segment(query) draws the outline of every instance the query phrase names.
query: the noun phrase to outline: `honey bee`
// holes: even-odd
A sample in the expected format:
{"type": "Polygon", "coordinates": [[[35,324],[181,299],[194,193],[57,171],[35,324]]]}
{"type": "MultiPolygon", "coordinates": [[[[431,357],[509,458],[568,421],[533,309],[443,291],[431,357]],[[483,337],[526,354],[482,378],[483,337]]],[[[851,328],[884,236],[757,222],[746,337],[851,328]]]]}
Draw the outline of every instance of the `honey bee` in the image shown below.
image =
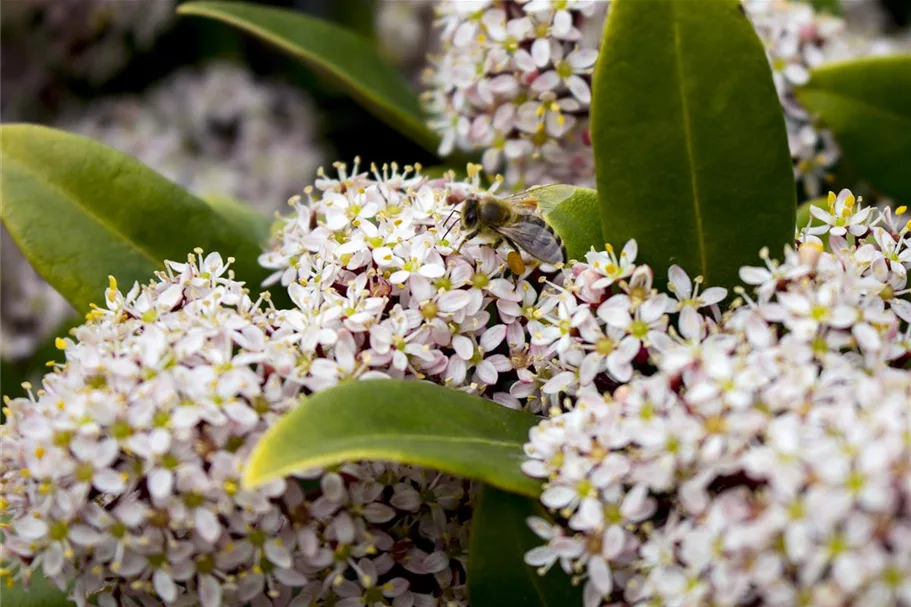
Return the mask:
{"type": "Polygon", "coordinates": [[[462,241],[463,244],[479,235],[490,238],[494,247],[504,240],[516,250],[522,250],[543,262],[549,264],[558,264],[565,260],[564,250],[559,238],[538,212],[536,199],[525,192],[505,198],[501,198],[490,194],[468,196],[463,202],[460,221],[463,231],[467,232],[462,241]]]}

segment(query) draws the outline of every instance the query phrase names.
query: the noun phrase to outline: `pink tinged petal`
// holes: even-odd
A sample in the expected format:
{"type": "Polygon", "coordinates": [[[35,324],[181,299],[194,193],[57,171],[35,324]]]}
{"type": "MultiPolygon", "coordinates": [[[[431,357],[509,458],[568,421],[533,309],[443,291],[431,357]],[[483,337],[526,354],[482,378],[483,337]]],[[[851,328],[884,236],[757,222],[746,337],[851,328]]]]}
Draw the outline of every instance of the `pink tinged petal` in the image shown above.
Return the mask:
{"type": "Polygon", "coordinates": [[[668,279],[674,293],[681,299],[689,299],[692,294],[692,283],[686,272],[679,266],[675,264],[668,269],[668,279]]]}
{"type": "Polygon", "coordinates": [[[534,478],[544,478],[550,475],[550,468],[542,462],[538,460],[528,460],[523,462],[521,466],[523,473],[534,478]]]}
{"type": "Polygon", "coordinates": [[[602,554],[609,559],[613,559],[617,557],[622,553],[626,540],[626,535],[622,528],[618,525],[611,525],[604,534],[602,546],[602,554]]]}
{"type": "Polygon", "coordinates": [[[264,552],[268,560],[280,568],[287,569],[292,566],[292,558],[290,552],[283,544],[280,539],[276,538],[269,541],[264,545],[264,552]]]}
{"type": "Polygon", "coordinates": [[[411,274],[411,272],[406,270],[399,270],[390,275],[389,280],[391,283],[396,285],[403,284],[407,281],[411,274]]]}
{"type": "Polygon", "coordinates": [[[507,329],[506,325],[500,324],[487,329],[482,335],[480,341],[481,348],[486,352],[490,352],[496,348],[502,343],[506,336],[507,329]]]}
{"type": "Polygon", "coordinates": [[[569,371],[565,371],[558,374],[546,382],[542,389],[545,394],[556,394],[563,391],[575,381],[575,374],[569,371]]]}
{"type": "Polygon", "coordinates": [[[335,473],[327,473],[322,478],[320,484],[323,496],[330,501],[337,504],[344,503],[346,496],[344,482],[340,475],[335,473]]]}
{"type": "Polygon", "coordinates": [[[526,522],[530,529],[540,538],[546,541],[550,540],[553,536],[553,526],[543,518],[535,516],[531,516],[526,519],[526,522]]]}
{"type": "Polygon", "coordinates": [[[242,426],[251,427],[257,424],[259,420],[259,416],[253,409],[242,402],[234,401],[224,406],[223,409],[229,418],[242,426]]]}
{"type": "Polygon", "coordinates": [[[568,78],[566,82],[568,88],[575,98],[585,105],[589,105],[591,101],[591,91],[587,82],[579,76],[573,75],[568,78]]]}
{"type": "Polygon", "coordinates": [[[601,371],[603,364],[603,356],[595,352],[591,352],[584,358],[580,366],[579,376],[581,385],[587,385],[591,384],[597,374],[601,371]]]}
{"type": "Polygon", "coordinates": [[[437,301],[440,311],[447,313],[455,312],[467,306],[471,300],[471,295],[468,291],[462,290],[445,292],[437,301]]]}
{"type": "Polygon", "coordinates": [[[599,556],[595,556],[589,560],[588,569],[590,580],[602,597],[609,595],[613,587],[612,576],[611,571],[605,559],[599,556]]]}
{"type": "Polygon", "coordinates": [[[551,509],[559,509],[568,505],[576,496],[575,491],[567,487],[561,486],[555,486],[547,488],[541,495],[541,502],[547,507],[551,509]]]}
{"type": "Polygon", "coordinates": [[[476,370],[477,378],[485,385],[492,385],[496,384],[498,378],[498,374],[496,369],[491,362],[487,360],[483,360],[477,365],[476,370]]]}
{"type": "Polygon", "coordinates": [[[63,549],[59,542],[54,542],[45,553],[42,566],[44,575],[51,577],[57,575],[62,571],[65,561],[63,549]]]}
{"type": "Polygon", "coordinates": [[[505,355],[498,354],[487,357],[486,361],[492,365],[496,371],[501,373],[513,370],[513,365],[509,358],[508,359],[505,355]]]}
{"type": "Polygon", "coordinates": [[[178,591],[177,586],[171,576],[162,570],[157,570],[153,575],[152,582],[156,592],[165,602],[169,603],[176,600],[178,591]]]}
{"type": "Polygon", "coordinates": [[[422,276],[429,278],[437,278],[441,277],[445,275],[446,271],[444,266],[439,264],[428,264],[421,267],[418,272],[422,276]]]}
{"type": "Polygon", "coordinates": [[[211,511],[203,507],[195,508],[195,520],[196,530],[199,534],[206,542],[213,543],[217,541],[221,533],[221,527],[215,514],[211,511]]]}
{"type": "Polygon", "coordinates": [[[632,318],[629,312],[629,300],[623,296],[614,296],[608,300],[598,308],[597,313],[598,317],[606,323],[611,326],[624,329],[632,323],[632,318]]]}
{"type": "Polygon", "coordinates": [[[342,512],[333,520],[336,537],[341,544],[350,544],[354,542],[356,535],[356,529],[354,523],[348,513],[342,512]]]}
{"type": "Polygon", "coordinates": [[[95,488],[104,493],[117,494],[121,493],[126,487],[126,482],[120,473],[111,469],[104,469],[96,472],[93,477],[92,483],[95,488]]]}
{"type": "Polygon", "coordinates": [[[531,87],[535,92],[540,93],[546,92],[555,89],[560,83],[560,79],[555,71],[552,70],[540,75],[532,82],[531,87]]]}
{"type": "Polygon", "coordinates": [[[636,521],[644,520],[653,514],[656,508],[656,502],[648,497],[648,491],[645,485],[640,484],[633,488],[625,497],[621,505],[620,510],[624,517],[636,521]]]}
{"type": "Polygon", "coordinates": [[[471,339],[462,335],[457,335],[452,338],[452,346],[458,356],[467,361],[471,359],[474,354],[474,344],[471,339]]]}
{"type": "Polygon", "coordinates": [[[71,541],[76,544],[82,546],[94,546],[101,542],[104,538],[102,534],[86,525],[77,524],[71,527],[68,536],[71,541]]]}
{"type": "Polygon", "coordinates": [[[46,536],[48,529],[48,525],[44,521],[33,516],[30,516],[13,522],[12,527],[18,537],[27,540],[36,540],[46,536]]]}
{"type": "Polygon", "coordinates": [[[533,567],[548,567],[553,564],[557,557],[557,554],[547,546],[540,546],[530,550],[525,554],[524,559],[525,563],[533,567]]]}
{"type": "Polygon", "coordinates": [[[642,321],[650,324],[658,320],[664,315],[667,308],[667,295],[660,294],[651,298],[642,304],[639,309],[639,315],[642,321]]]}
{"type": "Polygon", "coordinates": [[[531,56],[533,65],[531,70],[524,70],[527,71],[534,71],[535,68],[544,68],[550,63],[551,51],[551,46],[549,38],[541,38],[536,40],[535,40],[531,47],[531,56]]]}
{"type": "Polygon", "coordinates": [[[535,60],[529,52],[523,49],[519,49],[514,55],[513,57],[516,67],[521,71],[527,73],[534,72],[537,68],[535,60]]]}
{"type": "Polygon", "coordinates": [[[424,559],[423,566],[428,573],[437,573],[449,568],[449,557],[445,552],[439,551],[441,552],[434,552],[424,559]]]}
{"type": "Polygon", "coordinates": [[[711,287],[700,293],[699,298],[702,302],[702,304],[707,306],[719,303],[727,297],[727,289],[720,287],[711,287]]]}
{"type": "Polygon", "coordinates": [[[772,275],[766,268],[744,266],[739,269],[739,277],[744,283],[752,285],[758,285],[771,279],[772,275]]]}
{"type": "Polygon", "coordinates": [[[852,333],[855,339],[862,349],[869,351],[874,351],[879,350],[882,346],[882,341],[879,332],[868,323],[862,323],[855,325],[852,329],[852,333]]]}
{"type": "Polygon", "coordinates": [[[199,576],[199,596],[202,607],[220,607],[222,599],[222,587],[218,580],[212,575],[204,574],[199,576]]]}
{"type": "Polygon", "coordinates": [[[555,37],[564,38],[572,32],[573,28],[573,20],[571,15],[568,10],[560,10],[554,15],[552,28],[552,32],[555,37]]]}
{"type": "Polygon", "coordinates": [[[890,306],[895,315],[906,322],[911,323],[911,302],[897,298],[893,298],[890,302],[890,306]]]}
{"type": "Polygon", "coordinates": [[[384,523],[390,521],[395,515],[395,510],[384,504],[374,502],[367,505],[364,509],[363,516],[368,522],[375,523],[384,523]]]}
{"type": "Polygon", "coordinates": [[[451,356],[446,369],[446,376],[447,384],[450,384],[458,386],[463,385],[467,375],[467,365],[464,359],[458,356],[451,356]]]}

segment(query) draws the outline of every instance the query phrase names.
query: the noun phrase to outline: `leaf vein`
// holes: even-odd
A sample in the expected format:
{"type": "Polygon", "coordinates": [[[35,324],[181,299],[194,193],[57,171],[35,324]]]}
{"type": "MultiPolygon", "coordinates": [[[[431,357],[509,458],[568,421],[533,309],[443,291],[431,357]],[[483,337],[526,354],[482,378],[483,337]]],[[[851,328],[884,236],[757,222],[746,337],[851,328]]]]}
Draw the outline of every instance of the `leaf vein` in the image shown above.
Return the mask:
{"type": "Polygon", "coordinates": [[[30,168],[24,163],[10,155],[8,150],[4,150],[3,155],[5,162],[12,162],[23,172],[42,183],[43,187],[50,189],[82,211],[84,215],[108,231],[115,237],[128,245],[150,261],[157,267],[161,265],[163,261],[123,233],[114,226],[95,213],[91,212],[90,208],[84,205],[67,190],[51,181],[44,179],[40,173],[30,168]]]}
{"type": "MultiPolygon", "coordinates": [[[[696,171],[691,120],[684,82],[684,71],[680,38],[679,20],[674,18],[674,37],[677,78],[682,108],[684,133],[686,146],[690,177],[693,206],[702,276],[708,281],[708,261],[705,246],[705,237],[699,195],[699,191],[696,171]]],[[[676,3],[672,3],[676,10],[676,3]]]]}

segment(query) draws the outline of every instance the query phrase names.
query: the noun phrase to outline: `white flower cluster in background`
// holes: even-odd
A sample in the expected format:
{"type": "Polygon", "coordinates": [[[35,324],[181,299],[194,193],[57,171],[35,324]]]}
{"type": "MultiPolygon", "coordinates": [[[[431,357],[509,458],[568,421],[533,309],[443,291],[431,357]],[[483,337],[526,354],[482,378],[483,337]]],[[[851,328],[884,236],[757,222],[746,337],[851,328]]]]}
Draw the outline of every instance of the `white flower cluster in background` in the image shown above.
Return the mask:
{"type": "Polygon", "coordinates": [[[324,148],[317,138],[317,120],[312,102],[301,92],[281,84],[258,82],[246,68],[228,63],[217,62],[201,68],[185,68],[142,95],[104,100],[75,111],[60,121],[60,128],[90,137],[128,153],[199,196],[226,196],[246,202],[269,214],[298,189],[298,184],[311,179],[324,157],[324,148]]]}
{"type": "MultiPolygon", "coordinates": [[[[552,0],[442,0],[437,9],[442,48],[427,70],[425,101],[432,118],[429,125],[442,137],[439,153],[446,156],[455,150],[482,152],[484,169],[491,174],[503,172],[508,184],[517,188],[556,182],[590,186],[594,180],[589,128],[590,85],[601,33],[609,4],[608,0],[574,0],[559,2],[552,0]]],[[[810,70],[828,61],[892,52],[902,45],[868,29],[854,33],[844,19],[817,11],[807,2],[784,0],[744,0],[744,5],[766,48],[786,120],[795,174],[807,197],[815,197],[826,188],[839,157],[839,149],[830,131],[819,128],[794,96],[794,88],[807,82],[810,70]]],[[[853,3],[851,16],[864,23],[865,16],[878,10],[874,1],[853,3]]]]}
{"type": "MultiPolygon", "coordinates": [[[[617,381],[606,389],[580,389],[567,412],[543,421],[530,432],[525,472],[546,482],[541,500],[556,516],[555,524],[536,517],[528,521],[545,543],[527,553],[526,562],[544,572],[555,565],[583,584],[586,607],[609,603],[680,605],[911,605],[911,501],[909,433],[911,429],[911,307],[907,273],[911,266],[911,223],[860,204],[848,190],[829,196],[829,208],[812,211],[822,225],[801,230],[796,249],[788,248],[781,263],[762,253],[763,267],[742,267],[741,279],[756,290],[742,295],[721,317],[707,312],[680,270],[673,267],[668,278],[679,303],[658,321],[648,312],[670,296],[645,288],[634,299],[615,288],[593,302],[582,301],[569,320],[580,332],[568,334],[570,350],[588,351],[582,325],[594,314],[616,328],[636,325],[648,351],[647,366],[635,374],[608,360],[608,369],[617,381]]],[[[575,291],[582,294],[604,279],[583,273],[575,291]]]]}
{"type": "Polygon", "coordinates": [[[439,43],[435,38],[432,23],[434,15],[434,4],[425,0],[380,0],[375,11],[375,28],[380,49],[384,56],[407,75],[416,85],[420,83],[420,76],[428,54],[439,43]]]}
{"type": "Polygon", "coordinates": [[[590,185],[594,181],[588,117],[591,98],[591,78],[607,3],[582,0],[556,3],[543,0],[526,2],[444,1],[438,4],[438,23],[442,40],[442,53],[433,59],[427,74],[426,106],[432,116],[431,127],[442,136],[439,153],[446,156],[456,149],[466,151],[482,150],[485,172],[504,173],[508,184],[518,187],[554,182],[590,185]]]}
{"type": "Polygon", "coordinates": [[[19,120],[22,114],[43,101],[45,96],[58,97],[67,80],[84,80],[92,84],[103,83],[124,67],[134,50],[146,50],[174,18],[175,0],[156,0],[152,2],[96,0],[18,0],[4,3],[2,31],[0,38],[3,95],[2,112],[3,120],[19,120]]]}
{"type": "MultiPolygon", "coordinates": [[[[218,62],[202,69],[189,68],[177,73],[144,95],[101,100],[85,107],[73,108],[60,121],[58,127],[93,138],[127,153],[201,197],[228,197],[247,203],[269,215],[298,190],[298,183],[311,179],[324,157],[325,147],[318,139],[316,112],[307,96],[288,86],[259,82],[243,67],[218,62]]],[[[2,306],[3,358],[26,358],[73,312],[60,295],[45,283],[30,267],[4,230],[2,264],[2,306]]]]}

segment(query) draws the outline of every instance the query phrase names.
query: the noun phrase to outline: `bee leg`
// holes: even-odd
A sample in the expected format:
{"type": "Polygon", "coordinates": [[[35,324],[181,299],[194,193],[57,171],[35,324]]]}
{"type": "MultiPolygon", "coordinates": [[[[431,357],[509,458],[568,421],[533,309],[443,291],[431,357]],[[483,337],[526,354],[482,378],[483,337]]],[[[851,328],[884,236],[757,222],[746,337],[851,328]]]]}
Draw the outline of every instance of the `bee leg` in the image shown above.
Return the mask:
{"type": "Polygon", "coordinates": [[[480,230],[474,230],[463,237],[459,245],[455,248],[454,253],[459,253],[460,249],[464,244],[477,236],[480,232],[480,230]]]}

